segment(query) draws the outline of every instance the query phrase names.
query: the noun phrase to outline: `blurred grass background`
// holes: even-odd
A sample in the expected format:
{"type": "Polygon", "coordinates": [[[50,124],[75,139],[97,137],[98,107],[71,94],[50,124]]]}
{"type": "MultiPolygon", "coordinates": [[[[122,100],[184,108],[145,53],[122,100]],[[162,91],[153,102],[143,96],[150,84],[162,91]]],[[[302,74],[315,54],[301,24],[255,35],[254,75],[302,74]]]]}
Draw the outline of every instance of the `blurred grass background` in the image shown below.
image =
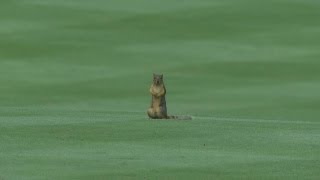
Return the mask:
{"type": "Polygon", "coordinates": [[[227,1],[217,0],[161,0],[91,0],[1,0],[0,6],[0,179],[148,179],[319,179],[320,155],[320,110],[320,61],[320,20],[320,2],[313,0],[231,0],[227,1]],[[150,102],[149,88],[153,72],[164,73],[167,92],[169,114],[186,114],[194,116],[194,120],[186,122],[166,121],[149,121],[145,112],[150,102]]]}

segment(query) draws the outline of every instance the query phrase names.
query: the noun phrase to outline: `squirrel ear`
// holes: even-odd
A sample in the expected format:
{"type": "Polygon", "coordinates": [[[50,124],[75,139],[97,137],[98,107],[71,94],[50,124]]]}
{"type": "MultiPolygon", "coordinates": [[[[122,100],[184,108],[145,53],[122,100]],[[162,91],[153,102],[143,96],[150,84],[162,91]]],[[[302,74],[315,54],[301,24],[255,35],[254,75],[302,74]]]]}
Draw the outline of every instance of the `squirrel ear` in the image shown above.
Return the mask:
{"type": "Polygon", "coordinates": [[[153,74],[154,78],[156,75],[154,72],[153,74]]]}

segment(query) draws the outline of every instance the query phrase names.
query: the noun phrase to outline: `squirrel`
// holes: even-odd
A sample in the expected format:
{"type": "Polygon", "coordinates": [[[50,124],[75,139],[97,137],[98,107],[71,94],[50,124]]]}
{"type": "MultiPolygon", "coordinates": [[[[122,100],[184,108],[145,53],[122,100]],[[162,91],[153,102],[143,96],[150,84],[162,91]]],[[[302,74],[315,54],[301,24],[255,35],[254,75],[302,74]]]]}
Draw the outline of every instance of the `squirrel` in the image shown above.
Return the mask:
{"type": "Polygon", "coordinates": [[[153,82],[149,90],[152,96],[152,100],[151,105],[147,112],[148,116],[152,119],[170,119],[187,120],[191,120],[191,117],[187,116],[170,116],[167,114],[166,97],[165,99],[166,91],[166,90],[163,79],[163,74],[159,75],[155,74],[153,74],[153,82]]]}

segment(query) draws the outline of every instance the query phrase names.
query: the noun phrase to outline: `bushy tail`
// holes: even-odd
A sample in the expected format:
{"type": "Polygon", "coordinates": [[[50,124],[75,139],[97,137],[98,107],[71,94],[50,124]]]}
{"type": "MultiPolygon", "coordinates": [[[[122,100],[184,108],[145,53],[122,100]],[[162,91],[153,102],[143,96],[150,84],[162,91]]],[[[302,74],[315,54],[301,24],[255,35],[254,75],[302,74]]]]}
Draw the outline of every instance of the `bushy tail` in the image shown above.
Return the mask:
{"type": "Polygon", "coordinates": [[[171,116],[167,116],[167,119],[181,120],[192,120],[192,117],[190,116],[177,116],[169,115],[171,116]]]}

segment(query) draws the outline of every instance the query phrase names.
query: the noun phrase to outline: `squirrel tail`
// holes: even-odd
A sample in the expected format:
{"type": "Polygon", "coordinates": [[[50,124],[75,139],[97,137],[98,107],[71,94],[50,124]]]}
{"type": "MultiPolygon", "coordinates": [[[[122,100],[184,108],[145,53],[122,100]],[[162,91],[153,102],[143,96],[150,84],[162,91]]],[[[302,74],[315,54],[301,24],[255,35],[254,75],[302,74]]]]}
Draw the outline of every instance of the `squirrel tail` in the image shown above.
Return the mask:
{"type": "Polygon", "coordinates": [[[167,119],[181,120],[192,120],[192,117],[190,116],[177,116],[169,115],[171,116],[167,116],[167,119]]]}

